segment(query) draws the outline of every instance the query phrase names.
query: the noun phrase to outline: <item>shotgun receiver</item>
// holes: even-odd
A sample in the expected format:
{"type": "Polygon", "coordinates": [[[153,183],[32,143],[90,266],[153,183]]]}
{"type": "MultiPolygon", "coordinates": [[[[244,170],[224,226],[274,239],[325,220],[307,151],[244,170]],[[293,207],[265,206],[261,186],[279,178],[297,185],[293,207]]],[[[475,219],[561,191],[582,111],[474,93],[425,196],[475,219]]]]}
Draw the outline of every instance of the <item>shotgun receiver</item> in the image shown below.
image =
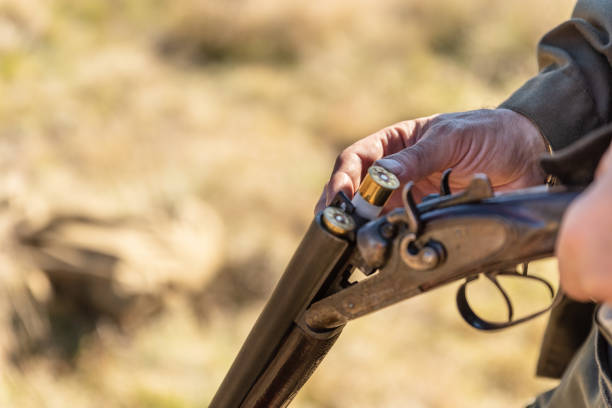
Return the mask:
{"type": "Polygon", "coordinates": [[[488,178],[482,174],[475,175],[465,191],[451,194],[448,181],[450,170],[444,174],[440,193],[426,198],[417,205],[411,192],[412,182],[402,189],[403,206],[381,216],[377,215],[393,189],[399,187],[396,177],[380,167],[372,166],[352,202],[340,192],[330,206],[316,215],[279,282],[212,401],[210,408],[265,408],[286,407],[332,346],[348,321],[453,281],[464,280],[457,293],[457,306],[463,318],[474,327],[485,330],[499,329],[519,323],[543,313],[548,309],[518,319],[514,319],[511,299],[496,278],[500,275],[509,275],[538,281],[546,286],[554,298],[554,290],[548,282],[527,272],[526,263],[532,260],[553,255],[556,238],[563,212],[580,191],[567,188],[542,186],[495,195],[488,178]],[[480,275],[484,275],[501,291],[508,308],[508,321],[494,322],[482,319],[467,302],[466,287],[480,275]],[[526,265],[520,273],[515,266],[520,264],[526,265]],[[355,281],[356,270],[362,279],[355,281]]]}

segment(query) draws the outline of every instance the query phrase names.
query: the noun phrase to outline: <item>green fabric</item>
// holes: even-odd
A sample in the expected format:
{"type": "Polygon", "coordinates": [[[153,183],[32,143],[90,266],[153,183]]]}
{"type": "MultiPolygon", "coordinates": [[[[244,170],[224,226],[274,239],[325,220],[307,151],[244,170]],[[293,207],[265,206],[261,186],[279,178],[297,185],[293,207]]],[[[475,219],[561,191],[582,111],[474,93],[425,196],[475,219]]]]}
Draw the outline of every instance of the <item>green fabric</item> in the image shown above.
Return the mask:
{"type": "Polygon", "coordinates": [[[612,55],[612,2],[608,0],[579,0],[571,18],[545,35],[539,43],[538,54],[539,74],[528,81],[504,102],[500,106],[520,113],[532,120],[551,144],[554,151],[570,144],[581,136],[609,121],[612,109],[612,71],[611,67],[612,55]]]}
{"type": "Polygon", "coordinates": [[[527,407],[529,408],[608,408],[612,407],[610,372],[608,353],[609,349],[607,342],[599,332],[598,328],[594,325],[590,335],[572,361],[565,373],[558,387],[538,396],[534,402],[527,407]]]}
{"type": "Polygon", "coordinates": [[[548,323],[542,342],[536,373],[539,376],[554,378],[561,378],[571,359],[591,332],[592,318],[595,307],[595,303],[583,303],[572,300],[563,295],[561,300],[551,312],[548,323]]]}

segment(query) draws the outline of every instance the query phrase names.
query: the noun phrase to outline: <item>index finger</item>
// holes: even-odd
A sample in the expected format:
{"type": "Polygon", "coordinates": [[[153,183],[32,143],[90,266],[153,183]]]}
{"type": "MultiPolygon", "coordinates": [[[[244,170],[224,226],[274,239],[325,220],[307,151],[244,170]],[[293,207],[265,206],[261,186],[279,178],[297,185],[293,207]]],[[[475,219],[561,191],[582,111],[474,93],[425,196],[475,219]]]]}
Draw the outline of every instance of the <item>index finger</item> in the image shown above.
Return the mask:
{"type": "Polygon", "coordinates": [[[367,170],[376,160],[401,150],[413,143],[414,137],[420,128],[418,121],[401,122],[383,129],[351,145],[338,156],[330,180],[325,188],[326,206],[330,203],[338,192],[342,191],[351,198],[360,184],[367,170]]]}

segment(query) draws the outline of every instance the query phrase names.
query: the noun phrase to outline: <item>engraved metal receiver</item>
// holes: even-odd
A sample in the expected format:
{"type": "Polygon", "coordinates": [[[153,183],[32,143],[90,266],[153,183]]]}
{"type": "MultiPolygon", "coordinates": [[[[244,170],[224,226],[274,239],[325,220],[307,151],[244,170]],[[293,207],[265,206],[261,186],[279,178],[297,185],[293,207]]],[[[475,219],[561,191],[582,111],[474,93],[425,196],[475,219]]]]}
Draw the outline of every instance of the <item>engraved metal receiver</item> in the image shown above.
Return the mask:
{"type": "MultiPolygon", "coordinates": [[[[385,216],[359,226],[356,235],[357,250],[352,259],[353,266],[360,268],[368,277],[356,283],[342,285],[344,289],[313,303],[305,313],[306,324],[315,329],[328,329],[340,326],[351,320],[440,285],[459,279],[466,279],[457,292],[456,301],[459,312],[467,323],[480,330],[494,330],[513,326],[543,314],[552,307],[555,294],[554,285],[539,276],[530,275],[527,264],[531,260],[552,255],[554,239],[562,211],[577,193],[558,187],[541,186],[514,193],[495,196],[488,176],[476,173],[465,190],[452,194],[449,187],[450,168],[443,175],[439,194],[429,196],[417,205],[411,191],[414,183],[408,182],[402,191],[403,208],[395,209],[385,216]],[[498,278],[503,276],[522,279],[542,285],[551,296],[548,307],[515,319],[513,303],[510,296],[498,278]],[[498,322],[490,321],[478,315],[468,302],[467,287],[481,275],[488,279],[499,292],[507,309],[507,320],[498,322]]],[[[335,204],[348,200],[342,197],[335,204]]]]}

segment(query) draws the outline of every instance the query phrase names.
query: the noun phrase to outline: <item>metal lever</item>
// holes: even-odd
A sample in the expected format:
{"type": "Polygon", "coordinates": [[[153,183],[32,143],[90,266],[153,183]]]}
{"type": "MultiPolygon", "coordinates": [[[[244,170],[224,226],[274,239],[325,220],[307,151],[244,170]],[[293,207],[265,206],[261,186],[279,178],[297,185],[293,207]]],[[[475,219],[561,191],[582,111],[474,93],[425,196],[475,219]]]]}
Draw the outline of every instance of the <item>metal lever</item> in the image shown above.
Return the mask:
{"type": "MultiPolygon", "coordinates": [[[[431,198],[424,201],[418,206],[420,212],[430,211],[435,209],[444,208],[460,204],[478,202],[494,196],[494,192],[490,181],[486,174],[478,173],[474,175],[466,189],[456,194],[449,194],[442,195],[436,198],[431,198]]],[[[445,171],[446,179],[443,177],[441,189],[445,192],[450,192],[450,188],[448,185],[448,178],[450,174],[450,169],[445,171]]]]}
{"type": "Polygon", "coordinates": [[[452,168],[447,168],[443,173],[441,178],[440,189],[440,196],[444,196],[451,195],[450,182],[450,177],[452,170],[452,168]]]}
{"type": "Polygon", "coordinates": [[[387,221],[393,224],[400,223],[404,223],[407,225],[408,231],[413,234],[418,235],[421,229],[419,217],[420,212],[416,204],[412,193],[412,189],[414,185],[414,182],[410,181],[404,187],[402,191],[403,211],[400,209],[396,209],[387,215],[387,221]]]}

